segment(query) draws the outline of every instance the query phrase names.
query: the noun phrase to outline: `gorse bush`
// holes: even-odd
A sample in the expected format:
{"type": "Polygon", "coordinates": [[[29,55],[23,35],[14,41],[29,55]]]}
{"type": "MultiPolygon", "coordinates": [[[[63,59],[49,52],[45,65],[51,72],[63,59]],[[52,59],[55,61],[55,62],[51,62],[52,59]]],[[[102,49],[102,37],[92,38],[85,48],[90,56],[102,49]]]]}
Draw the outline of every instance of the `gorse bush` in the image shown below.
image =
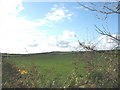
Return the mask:
{"type": "Polygon", "coordinates": [[[2,77],[3,75],[2,79],[3,77],[2,83],[2,87],[4,88],[8,87],[6,88],[26,88],[35,87],[39,87],[38,82],[41,77],[42,79],[42,75],[39,73],[38,72],[36,67],[34,66],[33,66],[28,69],[24,68],[20,68],[16,67],[13,63],[7,62],[7,60],[3,60],[3,70],[2,77]]]}

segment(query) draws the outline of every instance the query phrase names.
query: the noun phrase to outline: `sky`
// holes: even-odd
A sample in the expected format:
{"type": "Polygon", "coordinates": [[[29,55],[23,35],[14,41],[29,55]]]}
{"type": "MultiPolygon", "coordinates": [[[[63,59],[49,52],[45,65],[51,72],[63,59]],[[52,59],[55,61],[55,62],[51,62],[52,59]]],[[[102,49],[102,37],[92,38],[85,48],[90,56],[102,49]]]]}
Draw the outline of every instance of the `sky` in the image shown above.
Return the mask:
{"type": "MultiPolygon", "coordinates": [[[[96,45],[96,49],[100,50],[104,50],[111,49],[117,45],[115,41],[111,40],[112,39],[104,35],[99,34],[95,29],[96,24],[99,28],[103,29],[102,25],[103,26],[115,37],[118,32],[118,15],[116,14],[112,14],[107,17],[107,19],[104,19],[105,15],[100,13],[89,11],[88,9],[84,8],[81,6],[76,2],[24,2],[21,0],[0,0],[0,52],[5,53],[16,53],[21,54],[34,53],[38,53],[56,51],[74,51],[83,50],[83,48],[79,46],[78,40],[86,45],[96,45]]],[[[94,2],[98,9],[103,9],[98,7],[100,7],[105,3],[103,2],[94,2]]],[[[88,6],[91,5],[90,2],[80,2],[80,3],[88,6]]],[[[116,4],[115,2],[114,5],[116,4]]]]}

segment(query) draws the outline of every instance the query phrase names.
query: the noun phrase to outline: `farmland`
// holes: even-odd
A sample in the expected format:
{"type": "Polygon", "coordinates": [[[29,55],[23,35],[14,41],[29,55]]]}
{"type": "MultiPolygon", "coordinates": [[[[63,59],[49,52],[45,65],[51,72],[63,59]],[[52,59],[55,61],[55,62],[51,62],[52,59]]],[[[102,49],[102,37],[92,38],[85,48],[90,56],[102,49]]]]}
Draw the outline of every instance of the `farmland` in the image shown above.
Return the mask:
{"type": "MultiPolygon", "coordinates": [[[[110,67],[113,67],[109,70],[117,70],[117,65],[113,65],[116,64],[117,64],[117,59],[116,55],[103,54],[103,52],[99,53],[94,53],[96,54],[89,52],[56,52],[53,52],[49,53],[34,54],[24,55],[15,55],[11,54],[7,55],[3,54],[3,71],[3,73],[5,69],[4,68],[6,68],[4,64],[4,61],[11,63],[18,69],[22,69],[23,68],[27,70],[27,73],[32,72],[32,74],[34,74],[34,78],[38,77],[37,76],[37,74],[33,73],[36,70],[30,67],[35,66],[37,68],[38,72],[42,73],[43,77],[44,75],[44,80],[46,77],[48,81],[49,79],[49,84],[53,82],[53,80],[58,80],[58,87],[62,87],[65,85],[63,85],[64,83],[62,82],[66,82],[66,81],[69,76],[77,78],[76,77],[80,78],[81,77],[86,79],[88,77],[83,77],[88,75],[88,73],[95,71],[99,71],[99,69],[106,70],[110,67]],[[69,75],[74,74],[74,72],[78,75],[71,76],[69,75]],[[89,71],[90,68],[92,68],[92,71],[89,71]],[[108,61],[113,60],[110,62],[108,61]],[[90,63],[90,64],[87,63],[91,62],[90,63]],[[91,64],[92,66],[89,65],[91,64]],[[109,66],[108,64],[109,62],[109,66]],[[76,70],[78,71],[75,71],[76,70]]],[[[45,85],[41,86],[38,85],[38,87],[45,87],[45,85]]],[[[46,87],[51,87],[48,85],[46,85],[46,87]]],[[[104,72],[103,70],[102,73],[104,72]]],[[[117,73],[116,71],[115,74],[117,73]]],[[[40,79],[40,77],[38,74],[39,77],[40,79]]],[[[85,79],[84,81],[86,81],[85,79]]],[[[40,82],[39,80],[38,82],[40,82]]],[[[44,83],[46,83],[45,81],[44,83]]],[[[9,85],[8,86],[9,88],[9,85]]]]}
{"type": "MultiPolygon", "coordinates": [[[[70,73],[70,72],[74,67],[73,62],[77,59],[76,56],[77,54],[68,53],[62,54],[49,53],[47,54],[41,54],[35,55],[31,55],[17,56],[19,57],[13,56],[12,58],[12,56],[7,58],[8,61],[11,62],[15,63],[18,67],[22,67],[27,68],[33,65],[37,66],[39,70],[41,70],[47,74],[47,72],[51,71],[53,75],[49,75],[52,76],[56,74],[60,74],[60,75],[65,77],[63,78],[66,78],[68,73],[70,73]]],[[[84,66],[84,62],[81,61],[80,67],[83,68],[84,66]]],[[[81,73],[85,72],[82,69],[81,73]]],[[[49,72],[48,74],[50,74],[49,72]]]]}

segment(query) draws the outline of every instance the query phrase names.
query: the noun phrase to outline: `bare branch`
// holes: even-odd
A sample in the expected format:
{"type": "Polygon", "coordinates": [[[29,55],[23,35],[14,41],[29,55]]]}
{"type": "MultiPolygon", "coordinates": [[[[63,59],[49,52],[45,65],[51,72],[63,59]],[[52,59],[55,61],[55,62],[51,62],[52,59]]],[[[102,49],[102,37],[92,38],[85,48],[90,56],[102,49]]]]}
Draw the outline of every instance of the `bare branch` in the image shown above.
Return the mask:
{"type": "MultiPolygon", "coordinates": [[[[116,7],[117,10],[114,10],[108,7],[104,6],[102,6],[110,11],[105,11],[94,9],[96,8],[91,8],[87,6],[82,4],[79,2],[78,3],[79,5],[91,11],[99,12],[105,14],[114,14],[112,13],[120,14],[120,13],[118,9],[119,9],[120,9],[120,8],[117,9],[116,7]]],[[[92,5],[94,5],[93,2],[92,5]]],[[[119,5],[117,6],[119,7],[119,5]]]]}
{"type": "Polygon", "coordinates": [[[105,8],[112,12],[113,13],[115,13],[120,14],[120,11],[119,13],[117,8],[117,11],[114,10],[108,7],[104,6],[104,8],[105,8]]]}
{"type": "MultiPolygon", "coordinates": [[[[91,11],[98,12],[106,15],[105,18],[106,19],[109,14],[120,14],[120,3],[118,3],[118,5],[115,4],[116,7],[112,6],[113,7],[115,8],[111,8],[111,7],[112,3],[104,3],[106,4],[101,7],[103,8],[99,7],[101,8],[95,8],[91,7],[93,6],[96,7],[97,7],[97,5],[93,3],[89,3],[92,5],[90,8],[90,6],[84,5],[79,2],[78,3],[79,5],[91,11]],[[109,7],[107,6],[110,5],[109,7]]],[[[120,41],[120,39],[111,35],[109,31],[108,33],[108,29],[107,31],[106,29],[103,25],[102,28],[103,26],[103,30],[102,30],[95,25],[95,29],[99,34],[108,36],[109,37],[113,40],[116,40],[118,44],[120,41]]],[[[94,47],[92,47],[88,45],[88,46],[82,43],[78,40],[80,46],[81,46],[85,49],[93,51],[98,51],[93,49],[97,46],[95,44],[94,47]]],[[[99,40],[97,44],[100,42],[99,40]]]]}
{"type": "Polygon", "coordinates": [[[78,40],[80,46],[81,46],[85,49],[93,51],[97,51],[93,49],[95,48],[93,47],[87,46],[83,44],[78,40]]]}
{"type": "Polygon", "coordinates": [[[96,29],[95,30],[99,33],[103,35],[109,36],[110,37],[114,39],[115,40],[119,41],[120,43],[120,39],[112,36],[111,34],[102,30],[95,25],[96,29]]]}

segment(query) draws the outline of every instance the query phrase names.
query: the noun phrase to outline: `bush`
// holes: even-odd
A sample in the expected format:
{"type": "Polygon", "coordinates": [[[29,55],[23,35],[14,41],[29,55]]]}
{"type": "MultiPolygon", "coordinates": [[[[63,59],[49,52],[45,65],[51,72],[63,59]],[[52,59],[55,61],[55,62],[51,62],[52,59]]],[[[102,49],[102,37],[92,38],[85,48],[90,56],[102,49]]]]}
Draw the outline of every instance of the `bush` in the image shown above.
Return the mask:
{"type": "Polygon", "coordinates": [[[35,87],[39,87],[38,83],[39,79],[39,75],[41,77],[37,70],[38,69],[34,66],[30,67],[29,69],[23,68],[19,68],[12,63],[11,62],[7,62],[7,60],[3,60],[3,64],[2,64],[3,66],[3,68],[2,72],[3,70],[2,74],[3,78],[2,76],[2,87],[5,88],[26,88],[35,87]]]}
{"type": "MultiPolygon", "coordinates": [[[[95,87],[104,88],[117,88],[118,86],[118,61],[116,55],[117,54],[113,51],[109,52],[110,53],[106,52],[101,53],[97,52],[93,54],[95,55],[91,57],[90,60],[85,61],[87,62],[86,71],[88,72],[87,77],[88,80],[90,84],[94,84],[97,86],[95,87]]],[[[88,55],[87,53],[86,55],[88,55]]]]}

